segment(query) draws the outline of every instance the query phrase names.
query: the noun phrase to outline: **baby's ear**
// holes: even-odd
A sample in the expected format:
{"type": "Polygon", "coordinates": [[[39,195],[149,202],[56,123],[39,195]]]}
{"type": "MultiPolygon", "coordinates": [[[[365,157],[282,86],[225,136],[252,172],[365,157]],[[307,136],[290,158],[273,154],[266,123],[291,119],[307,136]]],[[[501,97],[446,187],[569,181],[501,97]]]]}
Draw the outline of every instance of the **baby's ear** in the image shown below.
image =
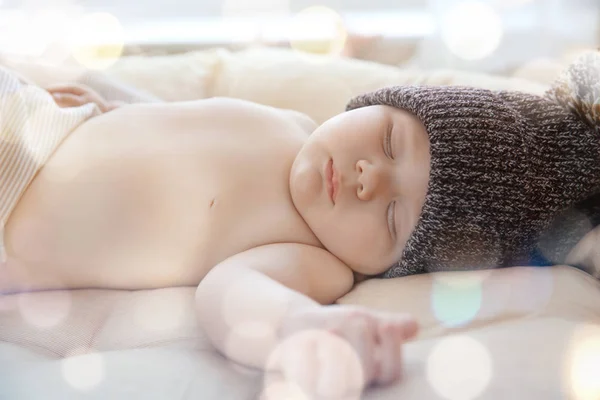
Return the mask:
{"type": "Polygon", "coordinates": [[[547,96],[577,115],[587,124],[591,127],[597,129],[600,133],[600,48],[599,50],[586,52],[579,57],[562,72],[546,93],[547,96]]]}

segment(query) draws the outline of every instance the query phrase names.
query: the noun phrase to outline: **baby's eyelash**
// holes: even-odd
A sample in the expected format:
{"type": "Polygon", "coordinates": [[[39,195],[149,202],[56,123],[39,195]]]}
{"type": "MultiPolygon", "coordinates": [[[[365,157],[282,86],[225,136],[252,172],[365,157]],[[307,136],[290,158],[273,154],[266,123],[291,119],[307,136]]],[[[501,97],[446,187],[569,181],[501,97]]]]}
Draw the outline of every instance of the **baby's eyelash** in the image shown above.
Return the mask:
{"type": "Polygon", "coordinates": [[[394,158],[392,152],[391,140],[392,134],[392,127],[391,123],[386,131],[384,149],[385,147],[386,154],[389,158],[393,159],[394,158]]]}
{"type": "Polygon", "coordinates": [[[395,215],[395,200],[388,205],[387,220],[389,229],[392,234],[393,237],[396,238],[396,234],[395,215]]]}

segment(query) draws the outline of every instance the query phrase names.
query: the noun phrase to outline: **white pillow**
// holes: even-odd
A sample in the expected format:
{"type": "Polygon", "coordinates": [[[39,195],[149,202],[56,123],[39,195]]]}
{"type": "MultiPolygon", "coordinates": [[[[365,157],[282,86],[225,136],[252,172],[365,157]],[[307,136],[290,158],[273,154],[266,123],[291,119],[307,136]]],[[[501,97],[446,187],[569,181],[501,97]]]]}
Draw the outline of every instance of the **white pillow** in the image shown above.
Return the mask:
{"type": "MultiPolygon", "coordinates": [[[[428,71],[380,64],[355,59],[306,54],[287,49],[265,48],[255,48],[237,52],[221,49],[206,50],[163,56],[124,56],[107,70],[92,73],[97,79],[87,82],[101,91],[107,88],[109,94],[126,94],[127,99],[144,97],[136,94],[135,89],[148,93],[166,101],[182,101],[221,96],[245,99],[263,104],[305,113],[319,124],[343,111],[348,100],[353,96],[391,85],[425,84],[432,85],[465,85],[493,89],[519,90],[541,95],[548,86],[524,79],[503,77],[480,73],[441,69],[428,71]],[[130,85],[129,91],[119,85],[119,81],[130,85]],[[110,86],[110,78],[114,78],[114,84],[110,86]]],[[[90,72],[75,64],[53,67],[36,65],[36,61],[31,59],[24,63],[10,62],[12,57],[4,55],[4,62],[39,84],[44,85],[60,80],[85,80],[90,72]]]]}
{"type": "Polygon", "coordinates": [[[192,52],[178,55],[151,57],[125,57],[106,72],[110,75],[122,79],[167,100],[183,100],[216,96],[225,96],[245,99],[272,106],[303,112],[319,123],[343,111],[348,100],[356,95],[390,85],[422,84],[441,85],[467,85],[495,89],[520,90],[542,95],[547,86],[521,79],[466,72],[447,70],[424,71],[385,65],[353,59],[303,54],[292,50],[268,48],[256,48],[237,52],[222,49],[192,52]]]}

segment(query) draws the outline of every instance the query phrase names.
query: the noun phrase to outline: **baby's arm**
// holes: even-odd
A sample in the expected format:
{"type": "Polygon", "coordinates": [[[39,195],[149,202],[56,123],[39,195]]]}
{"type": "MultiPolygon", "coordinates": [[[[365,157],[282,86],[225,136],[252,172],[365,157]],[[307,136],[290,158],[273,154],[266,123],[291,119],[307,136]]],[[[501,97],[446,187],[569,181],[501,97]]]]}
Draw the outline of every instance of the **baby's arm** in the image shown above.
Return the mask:
{"type": "Polygon", "coordinates": [[[318,309],[321,304],[330,304],[349,291],[352,285],[352,275],[349,269],[338,262],[329,262],[330,265],[314,265],[313,255],[323,251],[315,247],[295,244],[275,244],[255,248],[229,258],[212,269],[197,287],[196,300],[202,326],[217,348],[230,358],[241,363],[261,368],[265,366],[266,359],[275,344],[277,334],[285,317],[299,310],[318,309]],[[272,331],[275,335],[256,338],[251,345],[238,346],[235,342],[243,337],[235,335],[236,330],[241,330],[245,323],[261,324],[272,331]]]}
{"type": "Polygon", "coordinates": [[[361,367],[361,376],[348,383],[360,386],[371,383],[389,383],[399,378],[401,360],[400,345],[416,333],[416,323],[405,316],[386,314],[358,307],[342,306],[328,306],[350,290],[353,284],[352,271],[330,253],[315,247],[297,244],[273,244],[252,249],[232,257],[213,268],[198,286],[196,297],[198,314],[203,328],[216,348],[232,360],[248,365],[264,369],[292,370],[302,387],[309,390],[339,390],[333,382],[352,372],[340,366],[349,364],[341,341],[350,345],[344,348],[353,348],[354,359],[361,367]],[[273,364],[276,349],[283,355],[273,364]],[[341,338],[336,346],[334,338],[341,338]]]}

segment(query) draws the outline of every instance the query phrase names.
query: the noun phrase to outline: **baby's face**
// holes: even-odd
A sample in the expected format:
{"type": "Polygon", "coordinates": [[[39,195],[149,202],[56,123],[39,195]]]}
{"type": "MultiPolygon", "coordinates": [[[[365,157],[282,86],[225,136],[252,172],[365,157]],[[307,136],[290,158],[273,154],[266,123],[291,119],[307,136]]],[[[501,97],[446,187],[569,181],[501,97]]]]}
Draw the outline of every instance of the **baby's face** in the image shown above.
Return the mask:
{"type": "Polygon", "coordinates": [[[415,115],[407,111],[385,106],[370,106],[343,113],[329,120],[315,130],[297,156],[291,169],[290,186],[292,199],[298,211],[325,248],[358,273],[370,275],[381,273],[400,258],[405,245],[419,218],[427,192],[430,166],[429,139],[425,128],[415,115]]]}

